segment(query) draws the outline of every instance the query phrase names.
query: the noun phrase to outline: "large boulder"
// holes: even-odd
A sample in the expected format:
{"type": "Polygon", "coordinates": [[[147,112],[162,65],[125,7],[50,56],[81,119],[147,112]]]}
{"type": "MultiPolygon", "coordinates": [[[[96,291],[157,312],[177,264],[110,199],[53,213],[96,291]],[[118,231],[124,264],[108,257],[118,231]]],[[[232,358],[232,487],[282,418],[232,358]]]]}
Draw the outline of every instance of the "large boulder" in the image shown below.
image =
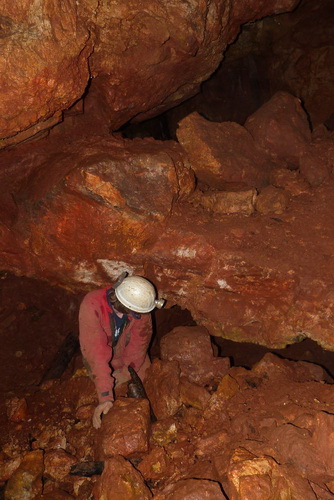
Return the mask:
{"type": "Polygon", "coordinates": [[[224,50],[236,38],[241,24],[264,16],[283,12],[295,7],[297,0],[272,0],[260,3],[253,0],[243,7],[231,0],[226,2],[215,0],[206,5],[197,0],[187,3],[175,5],[165,0],[146,0],[138,5],[130,1],[101,2],[93,0],[59,2],[55,0],[44,0],[33,3],[22,0],[15,2],[4,0],[1,13],[2,53],[0,60],[0,85],[1,89],[0,128],[1,147],[20,142],[55,125],[62,120],[62,114],[88,92],[85,109],[87,126],[92,131],[98,126],[117,128],[134,117],[138,120],[158,114],[198,92],[200,83],[211,75],[222,59],[224,50]]]}

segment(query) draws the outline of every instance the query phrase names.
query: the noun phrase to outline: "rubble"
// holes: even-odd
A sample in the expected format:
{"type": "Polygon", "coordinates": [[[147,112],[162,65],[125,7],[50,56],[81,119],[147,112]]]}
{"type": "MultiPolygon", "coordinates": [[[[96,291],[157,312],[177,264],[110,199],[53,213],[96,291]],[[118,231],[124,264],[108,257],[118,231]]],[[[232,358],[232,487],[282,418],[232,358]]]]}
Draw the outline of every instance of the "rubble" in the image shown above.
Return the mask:
{"type": "Polygon", "coordinates": [[[109,413],[103,417],[101,429],[96,430],[90,425],[95,402],[94,387],[80,365],[72,374],[62,375],[62,382],[53,381],[47,391],[42,388],[26,397],[29,408],[46,408],[49,417],[44,420],[40,412],[31,411],[28,420],[17,423],[7,419],[8,431],[0,458],[1,481],[5,489],[5,499],[30,498],[60,500],[69,498],[88,499],[159,499],[210,498],[237,500],[281,497],[314,500],[331,498],[334,481],[334,443],[332,433],[334,422],[334,384],[325,369],[313,363],[285,359],[269,352],[250,369],[231,365],[223,358],[217,357],[206,328],[195,326],[175,327],[161,339],[161,359],[156,358],[148,371],[144,385],[157,417],[157,422],[151,422],[148,399],[135,399],[119,395],[109,413]],[[74,466],[80,474],[84,463],[99,465],[89,477],[70,475],[74,466]],[[19,435],[24,436],[29,428],[30,441],[14,440],[19,435]],[[224,369],[214,370],[211,365],[220,361],[224,369]],[[83,399],[77,396],[82,390],[85,395],[83,399]],[[91,398],[92,404],[81,404],[91,398]]]}

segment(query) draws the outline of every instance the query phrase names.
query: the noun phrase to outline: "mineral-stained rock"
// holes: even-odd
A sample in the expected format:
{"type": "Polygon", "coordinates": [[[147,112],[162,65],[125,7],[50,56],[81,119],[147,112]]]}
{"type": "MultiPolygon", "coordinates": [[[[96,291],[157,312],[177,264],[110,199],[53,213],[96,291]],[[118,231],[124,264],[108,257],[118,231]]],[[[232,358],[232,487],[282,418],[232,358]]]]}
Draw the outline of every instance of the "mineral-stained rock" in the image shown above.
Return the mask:
{"type": "Polygon", "coordinates": [[[293,168],[298,168],[300,158],[308,148],[311,137],[307,116],[301,105],[300,100],[285,92],[281,91],[276,93],[273,97],[246,120],[245,127],[251,134],[257,145],[267,152],[280,159],[284,160],[293,168]]]}
{"type": "Polygon", "coordinates": [[[320,411],[310,417],[308,420],[296,419],[293,423],[280,426],[272,432],[269,438],[271,444],[278,454],[277,457],[284,463],[291,464],[303,475],[325,475],[334,476],[334,447],[333,432],[334,416],[320,411]]]}
{"type": "Polygon", "coordinates": [[[210,398],[210,394],[205,388],[200,386],[196,384],[191,383],[186,377],[181,377],[180,382],[180,395],[181,401],[185,404],[192,406],[203,410],[210,398]]]}
{"type": "Polygon", "coordinates": [[[179,141],[186,151],[190,159],[192,167],[200,181],[214,188],[223,190],[227,182],[244,183],[249,186],[260,187],[266,185],[270,169],[270,158],[258,150],[252,137],[246,129],[237,123],[229,122],[218,123],[210,122],[195,112],[180,121],[177,136],[179,141]]]}
{"type": "Polygon", "coordinates": [[[27,500],[34,499],[38,494],[42,492],[43,457],[43,453],[40,449],[26,454],[22,460],[21,463],[14,473],[7,482],[5,489],[5,500],[14,500],[18,499],[27,500]]]}
{"type": "Polygon", "coordinates": [[[152,494],[146,485],[140,473],[132,466],[130,462],[120,456],[117,456],[106,460],[104,470],[94,489],[94,499],[99,500],[147,500],[152,498],[152,494]]]}
{"type": "Polygon", "coordinates": [[[315,143],[310,145],[308,149],[301,156],[299,162],[299,168],[300,172],[306,180],[311,186],[319,186],[328,179],[332,169],[333,159],[329,160],[326,156],[326,151],[324,151],[319,143],[315,143]]]}
{"type": "Polygon", "coordinates": [[[270,437],[271,443],[276,452],[276,456],[280,461],[280,463],[288,463],[299,469],[302,475],[308,475],[311,470],[316,474],[320,474],[326,472],[326,468],[324,468],[322,458],[319,454],[319,451],[311,445],[311,433],[307,430],[288,423],[272,430],[270,437]]]}
{"type": "Polygon", "coordinates": [[[232,458],[228,472],[229,484],[229,495],[232,500],[241,500],[247,498],[251,498],[255,500],[261,500],[264,498],[304,498],[308,500],[315,500],[316,497],[308,481],[297,475],[292,469],[291,473],[288,468],[282,468],[270,457],[256,457],[244,449],[240,448],[235,451],[232,458]]]}
{"type": "MultiPolygon", "coordinates": [[[[1,192],[11,193],[12,203],[8,203],[8,195],[3,208],[4,216],[0,223],[0,266],[21,275],[38,276],[76,292],[87,291],[111,282],[123,271],[145,275],[155,283],[159,291],[167,300],[167,308],[177,304],[189,310],[196,324],[206,327],[210,334],[242,342],[253,342],[277,348],[299,341],[307,335],[326,348],[333,349],[332,325],[334,317],[332,278],[334,266],[333,216],[334,212],[333,175],[321,184],[291,197],[288,209],[278,217],[256,212],[249,217],[221,215],[217,217],[188,203],[194,187],[194,178],[179,145],[148,140],[124,141],[110,136],[102,138],[92,137],[76,141],[63,137],[63,143],[42,140],[2,152],[5,165],[0,184],[1,192]]],[[[332,150],[328,141],[321,142],[328,160],[332,150]]],[[[281,168],[287,168],[286,161],[276,159],[281,168]]],[[[284,152],[283,133],[279,151],[284,152]]]]}
{"type": "MultiPolygon", "coordinates": [[[[97,265],[105,275],[114,275],[114,280],[119,274],[119,268],[126,254],[133,255],[140,251],[140,247],[148,242],[157,230],[154,224],[169,216],[176,201],[184,197],[194,189],[194,176],[182,157],[180,147],[174,143],[165,144],[152,141],[123,141],[110,137],[101,138],[94,137],[76,143],[76,151],[72,143],[70,150],[65,143],[55,156],[50,157],[50,152],[46,144],[42,142],[40,150],[35,150],[32,144],[24,146],[21,151],[15,152],[12,163],[7,162],[7,169],[16,171],[18,158],[24,159],[25,166],[19,175],[30,179],[22,194],[26,201],[25,213],[29,212],[35,221],[30,229],[29,246],[34,247],[35,254],[51,252],[53,263],[55,254],[62,269],[67,260],[63,252],[67,253],[66,241],[76,242],[81,247],[83,260],[76,256],[78,277],[86,283],[93,279],[94,270],[89,264],[86,268],[87,256],[97,252],[90,247],[96,238],[86,238],[93,228],[103,234],[97,265]],[[54,243],[58,249],[52,249],[52,245],[46,245],[42,227],[45,223],[49,228],[55,223],[57,227],[61,220],[62,237],[55,236],[61,228],[54,228],[54,243]],[[52,204],[46,212],[38,202],[47,193],[51,194],[52,204]],[[79,221],[71,220],[63,214],[69,210],[74,215],[83,211],[86,215],[79,221]],[[66,193],[66,200],[62,194],[58,196],[64,188],[66,193]],[[48,169],[43,168],[44,162],[48,163],[48,169]]],[[[132,265],[137,268],[140,273],[139,263],[132,265]]],[[[56,141],[52,147],[59,148],[56,141]]],[[[5,181],[1,188],[6,190],[5,181]]]]}
{"type": "Polygon", "coordinates": [[[213,417],[214,417],[223,424],[226,419],[226,415],[224,414],[224,410],[226,406],[226,402],[231,398],[239,391],[240,387],[237,381],[231,376],[228,374],[222,378],[217,388],[217,391],[213,393],[204,411],[204,417],[209,420],[213,421],[213,417]]]}
{"type": "Polygon", "coordinates": [[[281,214],[287,209],[289,196],[285,190],[271,186],[266,186],[261,192],[256,199],[256,202],[255,206],[257,211],[263,214],[269,214],[267,213],[277,214],[281,214]]]}
{"type": "Polygon", "coordinates": [[[221,61],[224,50],[236,37],[242,23],[277,12],[283,12],[294,7],[297,0],[272,0],[266,4],[253,2],[244,8],[216,0],[207,6],[195,0],[181,8],[166,1],[146,0],[139,5],[133,3],[115,0],[112,4],[86,0],[78,4],[73,0],[63,3],[44,0],[35,4],[21,0],[14,3],[5,0],[2,10],[1,25],[3,33],[2,56],[0,67],[2,96],[0,112],[0,137],[7,138],[3,145],[19,142],[54,125],[61,120],[61,113],[83,96],[90,76],[94,78],[89,88],[85,110],[90,129],[104,121],[107,127],[117,128],[135,116],[142,115],[139,119],[152,115],[158,114],[197,92],[201,81],[209,77],[221,61]]]}
{"type": "Polygon", "coordinates": [[[154,413],[158,419],[162,419],[174,415],[182,404],[180,396],[180,369],[177,361],[163,361],[156,359],[148,369],[146,373],[145,388],[153,409],[154,413]]]}
{"type": "Polygon", "coordinates": [[[161,357],[163,360],[178,361],[181,370],[181,374],[188,378],[190,381],[203,386],[215,378],[220,378],[224,376],[230,366],[229,358],[214,358],[212,346],[209,333],[204,327],[177,327],[162,338],[160,343],[161,357]]]}
{"type": "Polygon", "coordinates": [[[163,144],[152,141],[117,141],[109,139],[105,142],[91,143],[90,149],[81,149],[79,156],[72,166],[79,165],[84,168],[73,170],[66,178],[66,186],[75,192],[80,192],[93,199],[99,200],[105,205],[117,210],[131,209],[141,214],[151,214],[159,216],[166,216],[169,212],[174,201],[190,192],[193,188],[194,184],[192,172],[184,164],[180,149],[175,143],[163,144]]]}
{"type": "Polygon", "coordinates": [[[90,110],[94,107],[108,114],[114,128],[134,117],[139,121],[156,115],[198,92],[200,82],[207,78],[218,66],[225,48],[237,35],[240,23],[275,12],[280,12],[291,8],[297,3],[293,0],[275,1],[264,4],[253,3],[242,9],[237,3],[222,3],[216,0],[206,7],[197,1],[177,7],[169,2],[145,0],[140,6],[127,2],[114,2],[112,12],[108,4],[100,6],[96,20],[98,26],[96,47],[90,61],[90,66],[94,77],[88,98],[90,110]]]}
{"type": "Polygon", "coordinates": [[[67,453],[63,450],[52,450],[45,453],[44,460],[44,464],[45,468],[44,472],[45,476],[53,479],[59,481],[63,480],[68,474],[72,465],[73,465],[77,462],[76,458],[67,453]]]}
{"type": "Polygon", "coordinates": [[[220,431],[212,434],[207,437],[204,437],[198,440],[196,443],[195,455],[198,457],[203,457],[212,458],[223,453],[223,451],[227,448],[227,444],[229,440],[228,432],[224,431],[220,431]]]}
{"type": "Polygon", "coordinates": [[[2,90],[2,96],[0,104],[0,138],[8,138],[3,145],[25,139],[39,131],[49,127],[61,120],[61,111],[69,106],[83,94],[88,81],[89,75],[87,59],[92,50],[92,40],[89,33],[88,27],[78,21],[77,6],[73,0],[63,3],[44,1],[33,4],[23,1],[13,3],[6,1],[2,3],[1,26],[4,31],[0,64],[0,86],[2,90]]]}
{"type": "Polygon", "coordinates": [[[227,498],[222,491],[220,484],[218,482],[207,480],[184,479],[167,486],[159,493],[153,497],[159,500],[205,500],[203,499],[212,500],[222,500],[227,498]]]}
{"type": "Polygon", "coordinates": [[[196,206],[200,206],[216,216],[224,214],[236,214],[248,216],[254,212],[254,206],[256,199],[257,193],[255,189],[242,189],[244,190],[232,191],[210,191],[203,193],[199,191],[191,198],[191,203],[196,206]]]}
{"type": "Polygon", "coordinates": [[[329,475],[334,476],[334,435],[333,431],[334,419],[334,415],[326,412],[327,411],[320,411],[315,414],[314,431],[312,437],[312,444],[314,448],[318,449],[319,455],[322,459],[326,471],[329,475]]]}
{"type": "Polygon", "coordinates": [[[24,421],[27,419],[28,409],[27,402],[25,398],[22,398],[14,397],[6,401],[8,419],[13,422],[19,422],[24,421]]]}
{"type": "MultiPolygon", "coordinates": [[[[69,500],[73,499],[73,495],[57,487],[53,484],[50,484],[46,483],[43,489],[43,492],[41,496],[39,496],[35,497],[35,500],[69,500]]],[[[79,498],[77,495],[75,498],[79,498]]]]}
{"type": "Polygon", "coordinates": [[[12,458],[6,456],[2,453],[0,456],[0,483],[4,483],[12,476],[15,471],[19,466],[21,462],[21,457],[19,456],[12,458]]]}
{"type": "Polygon", "coordinates": [[[160,446],[164,447],[170,443],[177,440],[178,430],[178,423],[176,418],[171,417],[167,417],[162,420],[160,420],[153,424],[152,428],[152,432],[151,439],[154,445],[158,444],[160,446]]]}
{"type": "Polygon", "coordinates": [[[303,382],[312,380],[321,381],[325,379],[325,373],[322,367],[313,363],[291,361],[286,359],[282,359],[272,353],[268,353],[253,367],[252,372],[257,375],[268,378],[280,377],[285,378],[299,382],[303,382]]]}
{"type": "Polygon", "coordinates": [[[99,449],[98,454],[101,459],[117,455],[121,455],[127,457],[137,453],[147,452],[148,448],[150,417],[149,404],[147,400],[141,399],[124,398],[116,400],[112,408],[107,415],[104,416],[98,446],[99,449]]]}
{"type": "Polygon", "coordinates": [[[140,472],[146,481],[151,481],[160,480],[163,478],[167,478],[172,476],[175,467],[173,462],[168,456],[164,448],[159,446],[154,446],[143,458],[137,467],[140,472]]]}
{"type": "Polygon", "coordinates": [[[290,170],[286,168],[279,168],[273,170],[270,175],[270,181],[273,186],[286,190],[289,194],[293,196],[297,196],[303,193],[309,192],[310,187],[308,183],[298,170],[290,170]]]}
{"type": "Polygon", "coordinates": [[[62,384],[63,390],[66,394],[70,402],[77,408],[81,406],[88,405],[95,405],[96,401],[95,387],[92,380],[87,376],[75,376],[70,379],[66,381],[62,384]]]}

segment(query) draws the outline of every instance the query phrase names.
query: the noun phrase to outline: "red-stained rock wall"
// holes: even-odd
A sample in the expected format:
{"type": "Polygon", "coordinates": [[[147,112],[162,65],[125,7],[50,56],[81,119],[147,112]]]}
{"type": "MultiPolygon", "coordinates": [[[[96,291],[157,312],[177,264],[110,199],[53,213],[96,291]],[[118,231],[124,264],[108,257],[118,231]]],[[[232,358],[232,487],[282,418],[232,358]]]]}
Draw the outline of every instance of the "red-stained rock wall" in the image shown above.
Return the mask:
{"type": "Polygon", "coordinates": [[[205,136],[205,120],[197,115],[186,118],[188,128],[180,126],[180,144],[173,141],[161,142],[150,139],[127,140],[117,136],[96,136],[74,140],[67,136],[61,145],[59,135],[3,152],[8,175],[3,177],[4,200],[1,230],[1,267],[23,275],[39,277],[75,290],[90,290],[113,281],[123,270],[147,275],[157,286],[169,306],[177,303],[191,311],[193,318],[213,335],[277,347],[311,337],[327,348],[333,349],[332,325],[334,313],[332,284],[334,270],[333,207],[333,134],[319,130],[311,135],[306,116],[298,99],[282,91],[249,118],[238,134],[230,134],[230,144],[215,139],[225,130],[235,130],[235,124],[210,124],[211,135],[205,136]],[[247,157],[253,177],[244,176],[245,164],[239,160],[246,135],[254,155],[247,157]],[[202,178],[204,164],[209,177],[202,178]],[[245,207],[245,192],[248,197],[248,212],[245,207]],[[201,180],[196,186],[195,173],[201,180]]]}
{"type": "Polygon", "coordinates": [[[193,0],[189,3],[172,3],[167,1],[147,0],[138,4],[128,1],[101,2],[96,0],[73,1],[43,0],[39,2],[3,0],[0,20],[1,36],[0,79],[1,96],[0,107],[0,135],[2,148],[20,142],[61,122],[63,111],[69,108],[87,92],[84,123],[92,131],[96,126],[116,129],[132,118],[141,119],[158,114],[196,93],[201,82],[210,76],[222,59],[226,46],[235,39],[242,23],[271,14],[283,12],[297,5],[297,0],[272,0],[265,2],[252,1],[242,6],[232,0],[207,2],[193,0]]]}
{"type": "Polygon", "coordinates": [[[235,38],[241,23],[295,7],[296,1],[246,2],[194,2],[190,4],[146,3],[141,5],[95,2],[80,3],[45,0],[38,2],[5,3],[2,20],[4,51],[2,78],[1,118],[5,149],[0,154],[1,225],[0,267],[20,275],[37,277],[79,292],[110,283],[124,270],[149,276],[171,306],[177,303],[190,311],[195,321],[215,335],[277,347],[309,337],[332,350],[333,296],[333,161],[333,135],[321,127],[312,132],[299,99],[281,91],[248,118],[244,126],[233,123],[212,123],[195,113],[178,122],[177,141],[129,140],[110,130],[131,119],[143,120],[186,99],[217,66],[227,45],[235,38]],[[62,112],[71,106],[63,123],[33,141],[12,146],[55,123],[62,112]]]}

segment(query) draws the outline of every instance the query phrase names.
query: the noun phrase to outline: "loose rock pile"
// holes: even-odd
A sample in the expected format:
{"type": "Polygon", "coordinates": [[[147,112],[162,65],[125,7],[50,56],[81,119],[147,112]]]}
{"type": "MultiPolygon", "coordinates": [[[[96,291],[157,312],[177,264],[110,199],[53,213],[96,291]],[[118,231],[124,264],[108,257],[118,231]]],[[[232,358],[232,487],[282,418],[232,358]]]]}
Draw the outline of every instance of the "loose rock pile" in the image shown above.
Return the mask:
{"type": "MultiPolygon", "coordinates": [[[[203,327],[176,327],[161,340],[161,359],[155,359],[148,371],[145,388],[158,421],[151,423],[148,400],[126,398],[126,386],[120,387],[114,406],[104,418],[99,432],[91,427],[91,418],[95,403],[94,386],[81,368],[69,380],[46,382],[39,392],[26,398],[27,409],[19,424],[13,421],[1,461],[1,481],[5,484],[5,498],[65,499],[70,498],[108,500],[156,499],[160,500],[213,499],[328,499],[334,496],[334,390],[331,377],[319,366],[311,363],[290,361],[269,353],[250,370],[230,365],[229,359],[215,357],[208,332],[203,327]],[[103,461],[103,474],[90,477],[76,477],[69,474],[71,466],[84,461],[103,461]],[[15,448],[15,434],[21,430],[24,434],[29,427],[30,447],[15,448]],[[46,408],[47,419],[42,420],[46,408]]],[[[10,420],[15,415],[11,406],[10,420]]]]}

